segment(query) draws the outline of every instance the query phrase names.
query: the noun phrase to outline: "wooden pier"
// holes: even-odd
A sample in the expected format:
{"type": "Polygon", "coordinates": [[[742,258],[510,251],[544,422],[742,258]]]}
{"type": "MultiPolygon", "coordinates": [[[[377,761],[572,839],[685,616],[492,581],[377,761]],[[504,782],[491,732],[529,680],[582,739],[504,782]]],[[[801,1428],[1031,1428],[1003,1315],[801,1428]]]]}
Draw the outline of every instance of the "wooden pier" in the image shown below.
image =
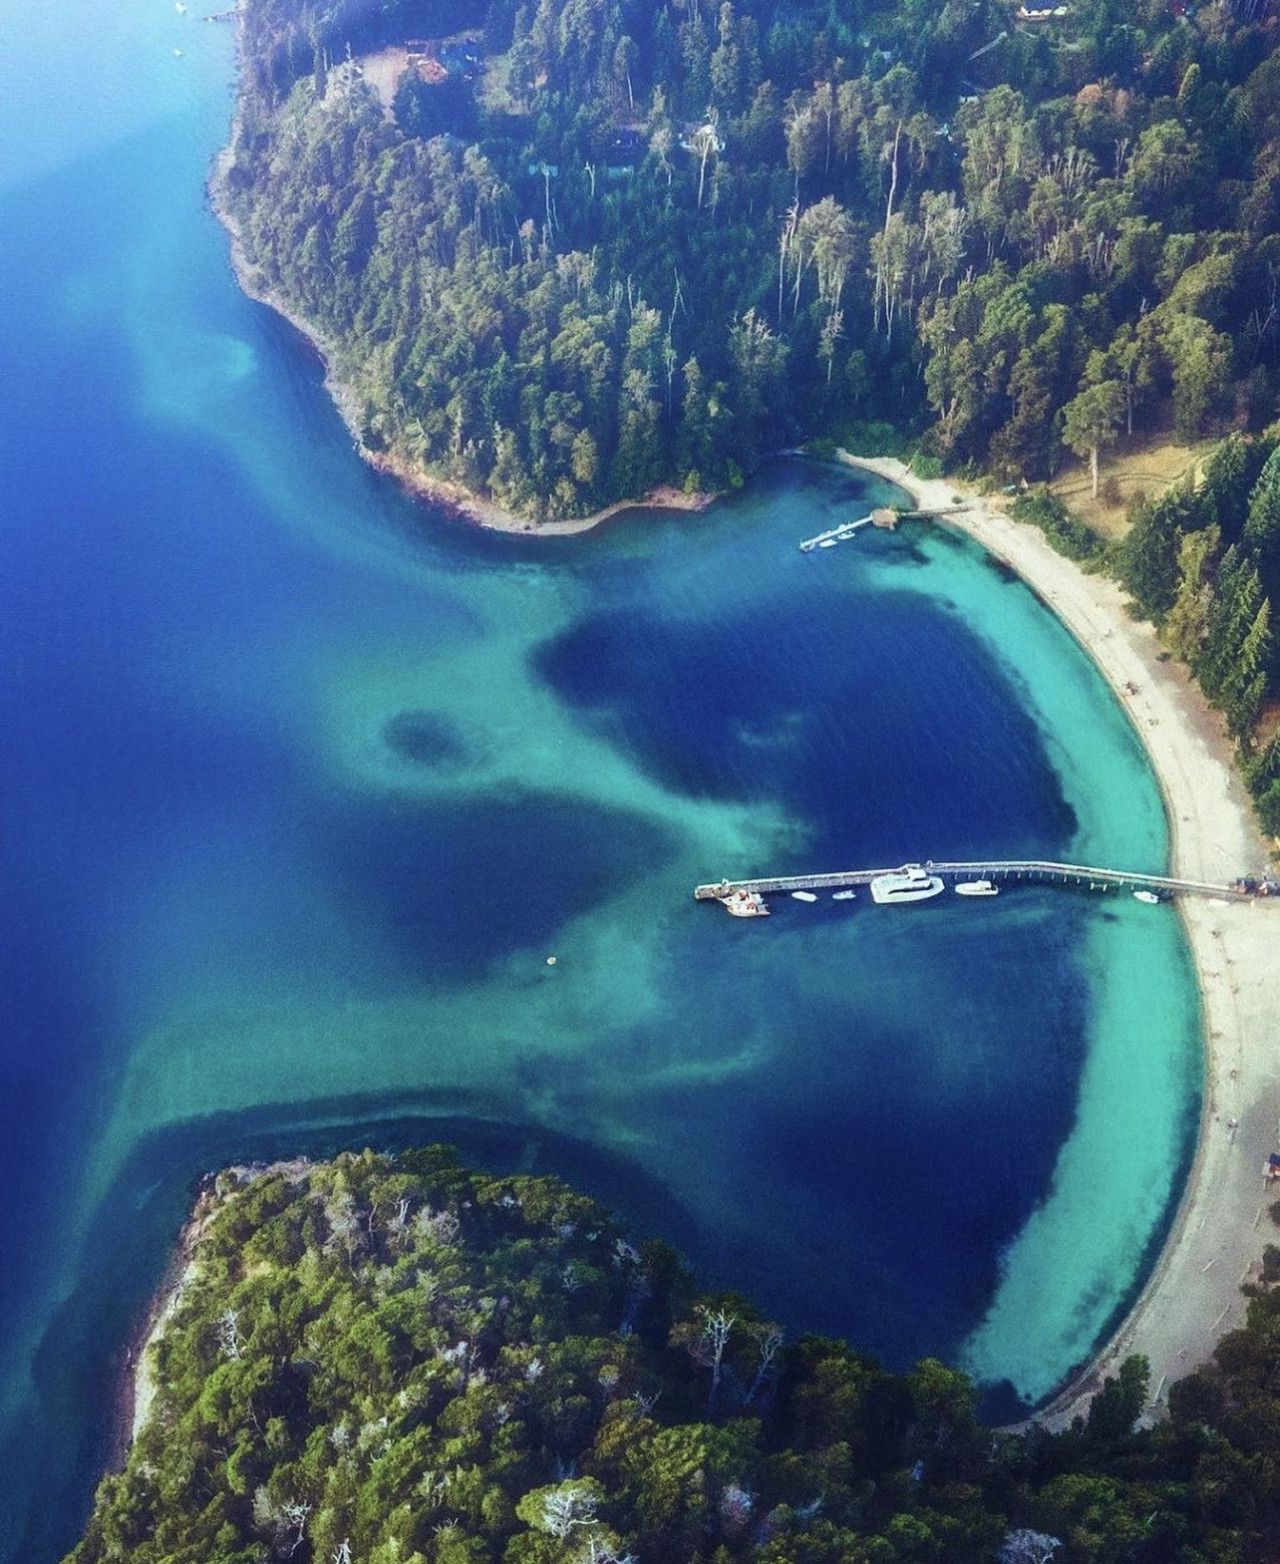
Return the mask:
{"type": "Polygon", "coordinates": [[[876,525],[891,529],[898,521],[913,520],[929,520],[962,512],[969,508],[962,504],[935,510],[895,510],[880,508],[866,516],[843,523],[811,538],[801,541],[798,546],[801,552],[810,552],[823,545],[838,542],[853,536],[865,526],[876,525]]]}
{"type": "MultiPolygon", "coordinates": [[[[1093,891],[1146,890],[1161,895],[1200,895],[1232,900],[1255,900],[1257,892],[1230,886],[1106,868],[1035,860],[972,862],[929,862],[918,866],[948,882],[983,879],[1002,884],[1019,882],[1058,885],[1093,891]]],[[[907,865],[790,876],[781,876],[711,883],[695,886],[694,895],[697,900],[717,900],[741,890],[763,894],[843,889],[864,886],[880,875],[902,871],[907,865]]]]}

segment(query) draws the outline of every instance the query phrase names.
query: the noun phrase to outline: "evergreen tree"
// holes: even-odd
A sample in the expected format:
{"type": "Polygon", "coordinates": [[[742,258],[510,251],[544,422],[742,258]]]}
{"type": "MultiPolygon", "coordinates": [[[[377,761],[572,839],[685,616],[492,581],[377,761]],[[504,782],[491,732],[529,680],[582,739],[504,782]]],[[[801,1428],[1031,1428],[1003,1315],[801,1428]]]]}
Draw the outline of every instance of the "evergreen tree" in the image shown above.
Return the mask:
{"type": "Polygon", "coordinates": [[[1178,553],[1181,520],[1186,512],[1185,498],[1171,492],[1156,503],[1142,505],[1119,552],[1118,562],[1120,578],[1143,614],[1159,624],[1176,602],[1179,582],[1178,553]]]}
{"type": "Polygon", "coordinates": [[[1250,552],[1257,565],[1269,593],[1280,586],[1280,446],[1268,458],[1250,495],[1243,533],[1243,544],[1250,552]]]}
{"type": "Polygon", "coordinates": [[[1208,630],[1210,608],[1213,600],[1212,573],[1220,543],[1219,529],[1214,525],[1200,531],[1182,535],[1178,547],[1180,580],[1177,596],[1163,624],[1163,638],[1176,657],[1189,665],[1194,665],[1200,656],[1208,630]]]}
{"type": "Polygon", "coordinates": [[[1086,388],[1063,407],[1063,439],[1076,455],[1089,458],[1093,498],[1098,498],[1098,455],[1100,447],[1110,444],[1116,437],[1124,413],[1125,401],[1123,387],[1115,381],[1104,381],[1086,388]]]}

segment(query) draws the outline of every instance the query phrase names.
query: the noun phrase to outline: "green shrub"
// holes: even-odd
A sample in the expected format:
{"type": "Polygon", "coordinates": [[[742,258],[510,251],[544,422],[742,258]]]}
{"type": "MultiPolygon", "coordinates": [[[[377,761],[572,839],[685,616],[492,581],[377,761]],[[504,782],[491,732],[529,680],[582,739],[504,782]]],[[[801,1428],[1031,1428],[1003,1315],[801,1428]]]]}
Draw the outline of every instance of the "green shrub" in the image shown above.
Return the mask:
{"type": "Polygon", "coordinates": [[[1037,486],[1017,498],[1010,509],[1016,519],[1039,527],[1053,547],[1065,556],[1078,562],[1096,567],[1101,565],[1106,552],[1105,541],[1081,520],[1070,513],[1062,501],[1043,486],[1037,486]]]}
{"type": "Polygon", "coordinates": [[[893,425],[883,420],[859,419],[846,424],[838,433],[839,444],[853,456],[895,456],[905,460],[911,454],[912,442],[893,425]]]}

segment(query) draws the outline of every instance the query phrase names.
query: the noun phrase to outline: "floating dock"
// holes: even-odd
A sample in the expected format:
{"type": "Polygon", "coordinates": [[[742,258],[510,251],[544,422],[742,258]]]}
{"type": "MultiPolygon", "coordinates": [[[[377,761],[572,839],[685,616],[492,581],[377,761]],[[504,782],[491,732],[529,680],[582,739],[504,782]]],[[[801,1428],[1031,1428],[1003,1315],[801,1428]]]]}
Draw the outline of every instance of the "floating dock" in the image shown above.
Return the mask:
{"type": "MultiPolygon", "coordinates": [[[[986,879],[998,884],[1018,882],[1061,885],[1093,891],[1147,890],[1163,896],[1196,895],[1243,901],[1258,899],[1258,891],[1243,889],[1238,885],[1223,885],[1107,868],[1035,860],[971,862],[929,862],[918,866],[948,881],[986,879]]],[[[696,900],[718,900],[738,892],[763,894],[788,892],[835,890],[866,885],[880,875],[904,872],[910,865],[707,883],[694,888],[696,900]]]]}
{"type": "Polygon", "coordinates": [[[864,527],[874,525],[891,530],[899,521],[912,520],[928,520],[960,513],[968,509],[968,505],[962,504],[935,510],[898,510],[880,506],[870,514],[841,524],[811,538],[801,541],[798,546],[800,551],[807,553],[819,547],[828,546],[853,536],[864,527]]]}

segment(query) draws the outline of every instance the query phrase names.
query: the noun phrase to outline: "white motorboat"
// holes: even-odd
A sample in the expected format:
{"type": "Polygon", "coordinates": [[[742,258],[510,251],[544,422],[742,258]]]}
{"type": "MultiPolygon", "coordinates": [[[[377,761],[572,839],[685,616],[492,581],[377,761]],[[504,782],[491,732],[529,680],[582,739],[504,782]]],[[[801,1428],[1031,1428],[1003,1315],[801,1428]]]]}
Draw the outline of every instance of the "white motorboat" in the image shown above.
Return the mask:
{"type": "Polygon", "coordinates": [[[1160,903],[1161,897],[1155,892],[1145,889],[1137,889],[1132,894],[1135,899],[1145,904],[1152,905],[1156,905],[1160,903]]]}
{"type": "Polygon", "coordinates": [[[749,917],[768,916],[770,911],[759,892],[740,889],[719,898],[720,902],[733,917],[749,917]]]}
{"type": "Polygon", "coordinates": [[[940,895],[944,889],[943,881],[918,864],[908,864],[901,869],[877,876],[871,880],[870,887],[873,900],[879,904],[922,901],[940,895]]]}
{"type": "Polygon", "coordinates": [[[833,893],[832,899],[836,901],[849,901],[855,899],[856,895],[855,891],[851,889],[845,889],[833,893]]]}
{"type": "Polygon", "coordinates": [[[954,887],[956,895],[972,897],[994,896],[999,894],[998,887],[988,879],[984,878],[970,881],[958,882],[954,887]]]}
{"type": "Polygon", "coordinates": [[[798,890],[791,893],[792,898],[802,902],[811,903],[818,901],[817,895],[812,892],[803,890],[798,890]]]}

